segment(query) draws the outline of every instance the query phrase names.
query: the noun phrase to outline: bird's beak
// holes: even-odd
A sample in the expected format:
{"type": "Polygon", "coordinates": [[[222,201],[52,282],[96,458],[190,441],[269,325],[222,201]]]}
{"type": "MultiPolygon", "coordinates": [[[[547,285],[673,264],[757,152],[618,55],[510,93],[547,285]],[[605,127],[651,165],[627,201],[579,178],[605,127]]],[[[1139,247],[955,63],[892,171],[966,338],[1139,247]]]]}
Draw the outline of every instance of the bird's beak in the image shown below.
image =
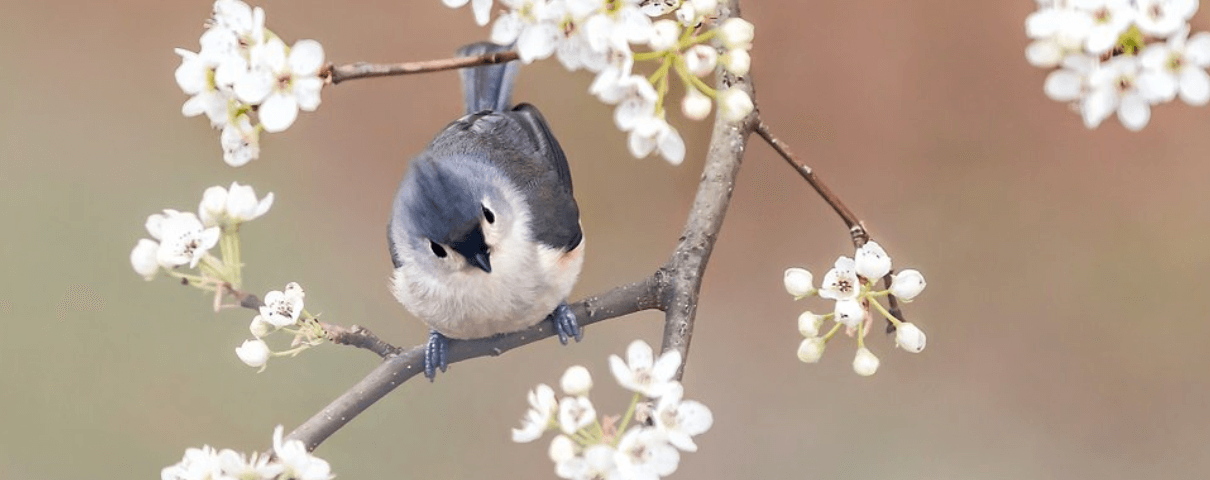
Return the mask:
{"type": "Polygon", "coordinates": [[[491,273],[492,270],[489,259],[489,254],[486,252],[478,252],[472,257],[468,258],[468,262],[487,273],[491,273]]]}

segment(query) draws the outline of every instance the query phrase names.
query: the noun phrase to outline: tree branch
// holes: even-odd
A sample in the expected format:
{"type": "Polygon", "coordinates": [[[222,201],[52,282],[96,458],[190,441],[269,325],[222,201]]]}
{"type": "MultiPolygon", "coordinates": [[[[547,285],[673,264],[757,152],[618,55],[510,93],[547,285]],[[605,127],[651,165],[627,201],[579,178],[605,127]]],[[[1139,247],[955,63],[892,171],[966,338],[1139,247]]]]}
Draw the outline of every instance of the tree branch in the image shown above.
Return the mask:
{"type": "Polygon", "coordinates": [[[353,346],[371,351],[384,358],[399,354],[401,349],[382,340],[366,328],[356,325],[349,327],[321,322],[319,323],[327,335],[328,340],[336,344],[353,346]]]}
{"type": "Polygon", "coordinates": [[[385,76],[393,76],[432,72],[508,62],[519,58],[515,51],[491,53],[475,57],[460,57],[423,61],[388,64],[377,64],[362,62],[338,66],[328,64],[320,71],[320,77],[324,78],[325,82],[335,85],[347,80],[385,76]]]}

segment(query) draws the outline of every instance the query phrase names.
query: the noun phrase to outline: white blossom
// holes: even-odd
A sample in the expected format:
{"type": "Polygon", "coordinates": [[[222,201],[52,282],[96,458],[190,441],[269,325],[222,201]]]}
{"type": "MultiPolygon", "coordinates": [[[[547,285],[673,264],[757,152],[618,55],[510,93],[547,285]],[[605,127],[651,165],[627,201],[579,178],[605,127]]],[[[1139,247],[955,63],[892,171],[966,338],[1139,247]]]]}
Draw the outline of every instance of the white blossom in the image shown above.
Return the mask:
{"type": "Polygon", "coordinates": [[[638,427],[632,427],[619,441],[615,458],[619,473],[625,478],[631,480],[638,480],[655,479],[672,474],[678,467],[680,456],[678,451],[668,443],[666,436],[660,431],[654,428],[638,427]]]}
{"type": "Polygon", "coordinates": [[[691,0],[691,3],[698,14],[703,15],[710,15],[716,12],[718,5],[718,0],[691,0]]]}
{"type": "Polygon", "coordinates": [[[1044,93],[1050,98],[1057,101],[1072,102],[1082,99],[1089,90],[1088,80],[1092,72],[1099,68],[1100,63],[1098,59],[1084,54],[1072,54],[1064,58],[1062,62],[1063,68],[1054,71],[1049,74],[1044,84],[1044,93]]]}
{"type": "Polygon", "coordinates": [[[182,62],[175,72],[176,81],[183,92],[192,96],[182,105],[182,114],[188,118],[205,113],[213,127],[220,127],[226,124],[228,120],[229,97],[221,91],[215,81],[215,68],[198,54],[184,49],[176,48],[175,52],[182,57],[182,62]]]}
{"type": "Polygon", "coordinates": [[[265,342],[259,339],[247,340],[240,346],[236,348],[235,351],[240,360],[247,365],[254,368],[264,367],[269,359],[271,352],[269,348],[265,342]]]}
{"type": "Polygon", "coordinates": [[[740,76],[745,76],[749,72],[751,59],[749,53],[743,49],[730,49],[723,57],[721,61],[725,69],[735,75],[740,76]]]}
{"type": "Polygon", "coordinates": [[[1095,54],[1105,53],[1115,45],[1120,37],[1136,18],[1137,12],[1131,2],[1134,0],[1076,0],[1084,10],[1090,12],[1093,21],[1083,45],[1088,52],[1095,54]]]}
{"type": "Polygon", "coordinates": [[[803,336],[808,338],[817,336],[825,318],[824,317],[805,310],[798,318],[798,329],[803,336]]]}
{"type": "Polygon", "coordinates": [[[230,166],[239,167],[259,157],[259,126],[253,126],[247,115],[241,114],[224,126],[220,138],[224,161],[230,166]]]}
{"type": "Polygon", "coordinates": [[[556,474],[561,478],[576,480],[613,480],[622,478],[615,461],[617,452],[612,446],[605,444],[595,444],[586,448],[582,456],[573,457],[562,462],[556,462],[556,474]]]}
{"type": "Polygon", "coordinates": [[[548,454],[551,460],[556,464],[568,461],[576,456],[576,447],[575,442],[565,435],[560,434],[555,436],[552,440],[548,448],[548,454]]]}
{"type": "Polygon", "coordinates": [[[853,369],[858,375],[865,376],[872,376],[877,370],[881,361],[867,348],[863,347],[858,349],[853,362],[853,369]]]}
{"type": "Polygon", "coordinates": [[[751,49],[755,28],[753,24],[741,18],[734,17],[726,20],[718,27],[719,36],[723,44],[729,49],[733,49],[738,48],[746,50],[751,49]]]}
{"type": "Polygon", "coordinates": [[[275,461],[271,463],[271,456],[253,453],[249,456],[229,449],[225,449],[219,452],[218,461],[223,474],[223,479],[262,479],[266,480],[274,479],[283,472],[284,466],[275,461]]]}
{"type": "Polygon", "coordinates": [[[816,291],[813,285],[813,276],[810,271],[802,268],[793,267],[785,270],[783,277],[784,288],[790,295],[798,298],[813,295],[816,291]]]}
{"type": "Polygon", "coordinates": [[[696,452],[697,448],[691,437],[701,434],[709,430],[713,422],[712,412],[704,405],[694,400],[683,400],[684,388],[678,384],[657,401],[654,417],[656,428],[663,432],[671,444],[684,451],[696,452]]]}
{"type": "Polygon", "coordinates": [[[319,77],[319,72],[323,65],[324,55],[322,46],[314,40],[300,40],[287,50],[285,45],[279,38],[272,38],[251,50],[250,69],[235,82],[235,93],[240,100],[247,103],[260,105],[257,113],[264,130],[270,132],[280,132],[291,126],[297,117],[298,110],[313,111],[319,106],[323,82],[319,77]]]}
{"type": "Polygon", "coordinates": [[[205,228],[194,213],[165,209],[163,214],[153,214],[148,218],[147,227],[150,234],[160,242],[155,256],[159,265],[169,269],[188,264],[190,268],[194,268],[208,250],[216,245],[221,233],[217,227],[205,228]]]}
{"type": "Polygon", "coordinates": [[[861,276],[871,280],[876,280],[885,276],[892,269],[892,261],[885,251],[877,242],[869,241],[857,250],[855,257],[855,270],[861,276]]]}
{"type": "Polygon", "coordinates": [[[159,248],[159,244],[153,240],[145,239],[140,239],[132,251],[130,257],[131,264],[136,273],[149,281],[153,279],[160,269],[160,266],[157,260],[157,253],[159,248]]]}
{"type": "MultiPolygon", "coordinates": [[[[487,24],[490,18],[491,8],[494,0],[473,0],[472,4],[472,8],[475,20],[478,25],[483,26],[487,24]]],[[[467,4],[469,0],[442,0],[447,7],[454,8],[458,8],[467,4]]]]}
{"type": "Polygon", "coordinates": [[[673,11],[681,4],[681,0],[642,0],[638,3],[643,13],[651,17],[658,17],[673,11]]]}
{"type": "Polygon", "coordinates": [[[833,268],[826,273],[819,291],[820,297],[833,300],[856,299],[860,291],[861,287],[855,268],[854,260],[847,257],[841,256],[836,261],[833,268]]]}
{"type": "Polygon", "coordinates": [[[647,343],[641,340],[636,340],[628,346],[626,363],[616,355],[611,355],[609,359],[611,371],[615,378],[621,386],[629,390],[640,393],[653,398],[658,398],[671,389],[676,382],[674,378],[682,360],[679,352],[675,350],[670,350],[664,353],[657,359],[653,359],[653,350],[647,343]]]}
{"type": "Polygon", "coordinates": [[[1138,14],[1134,21],[1141,31],[1148,35],[1159,37],[1166,37],[1175,33],[1186,27],[1186,23],[1198,9],[1199,0],[1135,0],[1138,14]]]}
{"type": "Polygon", "coordinates": [[[566,434],[570,435],[592,424],[596,419],[596,411],[590,400],[584,396],[569,396],[563,398],[559,403],[558,422],[562,431],[566,434]]]}
{"type": "Polygon", "coordinates": [[[161,474],[161,480],[210,480],[221,475],[221,468],[218,454],[212,447],[204,446],[200,448],[190,448],[186,450],[181,462],[162,469],[161,474]]]}
{"type": "Polygon", "coordinates": [[[713,103],[711,99],[696,89],[689,89],[682,100],[682,114],[687,118],[694,120],[702,120],[709,116],[713,103]]]}
{"type": "Polygon", "coordinates": [[[696,45],[684,51],[684,56],[687,70],[691,73],[699,77],[708,75],[713,73],[718,61],[718,53],[715,48],[707,45],[696,45]]]}
{"type": "Polygon", "coordinates": [[[203,224],[207,227],[226,224],[237,225],[258,218],[269,210],[274,200],[273,192],[258,201],[254,190],[251,186],[243,185],[233,182],[229,189],[221,186],[210,187],[204,191],[202,200],[199,206],[199,215],[203,224]]]}
{"type": "Polygon", "coordinates": [[[283,429],[280,425],[274,430],[273,443],[275,455],[284,468],[284,474],[291,478],[298,480],[331,480],[333,476],[329,463],[310,454],[301,440],[283,440],[283,429]]]}
{"type": "Polygon", "coordinates": [[[564,19],[565,6],[561,0],[502,0],[505,5],[511,7],[510,11],[498,17],[493,25],[491,36],[492,42],[503,45],[516,42],[516,48],[519,58],[526,64],[549,57],[555,52],[562,37],[558,23],[564,19]]]}
{"type": "Polygon", "coordinates": [[[590,372],[583,365],[574,365],[566,370],[560,381],[562,390],[569,395],[587,395],[593,384],[590,372]]]}
{"type": "Polygon", "coordinates": [[[866,317],[866,311],[860,300],[852,299],[841,299],[836,301],[834,309],[835,321],[844,325],[850,328],[856,328],[866,317]]]}
{"type": "Polygon", "coordinates": [[[896,328],[896,342],[898,346],[906,351],[913,353],[919,353],[925,348],[926,342],[926,336],[922,330],[912,323],[908,322],[902,322],[896,328]]]}
{"type": "Polygon", "coordinates": [[[538,439],[546,429],[550,422],[552,417],[559,408],[553,389],[544,384],[540,384],[528,393],[528,402],[530,406],[522,420],[522,426],[518,429],[512,429],[512,441],[520,443],[526,443],[538,439]]]}
{"type": "Polygon", "coordinates": [[[923,275],[918,271],[914,269],[905,269],[895,274],[892,278],[892,282],[889,289],[891,294],[901,301],[910,302],[918,295],[922,292],[926,285],[923,275]]]}
{"type": "Polygon", "coordinates": [[[643,158],[655,151],[659,152],[662,157],[672,165],[678,165],[683,162],[685,153],[685,144],[678,132],[662,118],[652,116],[640,119],[635,125],[634,129],[630,131],[628,139],[628,146],[632,155],[637,158],[643,158]]]}
{"type": "Polygon", "coordinates": [[[1179,94],[1180,98],[1189,105],[1200,106],[1210,101],[1210,79],[1205,70],[1210,64],[1210,33],[1201,32],[1188,39],[1189,27],[1185,26],[1169,37],[1167,42],[1154,44],[1144,49],[1140,55],[1140,64],[1145,70],[1139,80],[1155,89],[1157,95],[1165,101],[1170,100],[1179,94]]]}
{"type": "Polygon", "coordinates": [[[736,87],[732,87],[718,93],[719,113],[722,118],[729,122],[738,122],[748,116],[754,110],[754,105],[748,93],[741,89],[736,87]]]}
{"type": "Polygon", "coordinates": [[[652,26],[652,32],[648,40],[648,44],[652,50],[657,52],[672,49],[676,44],[679,38],[681,29],[680,25],[676,21],[664,19],[654,22],[652,26]]]}
{"type": "Polygon", "coordinates": [[[691,2],[685,2],[675,11],[675,16],[681,25],[687,27],[695,27],[698,23],[699,17],[695,8],[691,2]]]}
{"type": "Polygon", "coordinates": [[[276,327],[266,321],[262,315],[256,315],[250,324],[249,329],[255,338],[262,338],[270,332],[271,327],[275,329],[276,327]]]}
{"type": "Polygon", "coordinates": [[[803,362],[808,363],[817,363],[821,358],[827,345],[822,338],[818,337],[805,338],[801,343],[797,351],[798,358],[803,362]]]}
{"type": "Polygon", "coordinates": [[[264,304],[258,309],[264,321],[278,328],[296,324],[304,306],[305,293],[300,285],[295,282],[290,282],[283,291],[271,291],[266,294],[263,300],[264,304]]]}

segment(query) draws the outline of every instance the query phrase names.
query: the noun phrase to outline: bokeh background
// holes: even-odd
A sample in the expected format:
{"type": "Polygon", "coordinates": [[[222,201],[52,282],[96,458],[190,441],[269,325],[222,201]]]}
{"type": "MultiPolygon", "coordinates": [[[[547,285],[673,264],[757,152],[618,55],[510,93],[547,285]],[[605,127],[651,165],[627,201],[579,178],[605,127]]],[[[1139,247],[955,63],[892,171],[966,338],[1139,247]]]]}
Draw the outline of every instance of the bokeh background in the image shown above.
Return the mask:
{"type": "MultiPolygon", "coordinates": [[[[1026,65],[1023,21],[1035,2],[874,1],[866,2],[746,2],[744,13],[758,27],[752,69],[764,118],[848,201],[901,267],[919,267],[931,285],[905,312],[929,333],[929,349],[918,355],[904,354],[879,334],[869,340],[883,367],[870,379],[851,372],[852,343],[836,342],[817,366],[797,361],[796,315],[823,302],[793,302],[780,287],[783,268],[802,265],[820,274],[851,247],[843,224],[767,146],[753,140],[708,274],[685,382],[688,394],[714,410],[715,426],[682,461],[675,478],[939,479],[1202,478],[1210,465],[1210,388],[1203,284],[1210,261],[1209,110],[1175,103],[1158,107],[1143,133],[1127,133],[1113,118],[1095,132],[1041,92],[1045,72],[1026,65]]],[[[257,373],[238,362],[232,350],[246,338],[250,311],[210,312],[208,297],[163,278],[145,283],[127,263],[146,216],[163,208],[195,209],[204,188],[239,180],[278,197],[271,213],[245,227],[246,287],[261,294],[295,280],[307,287],[309,309],[334,322],[365,325],[396,345],[421,342],[426,331],[390,297],[384,227],[393,193],[410,157],[460,110],[454,73],[356,81],[325,90],[320,111],[303,115],[288,132],[264,137],[262,158],[238,170],[226,166],[205,119],[181,117],[173,46],[195,49],[210,2],[4,2],[0,25],[0,292],[0,479],[154,478],[188,447],[206,444],[248,451],[265,448],[275,425],[295,426],[350,386],[377,363],[372,353],[326,345],[257,373]],[[104,301],[100,308],[83,308],[79,295],[104,301]]],[[[517,446],[508,440],[534,383],[556,383],[564,368],[580,362],[596,373],[598,411],[620,412],[627,398],[607,374],[606,358],[637,338],[658,343],[661,316],[648,312],[590,327],[583,342],[567,349],[550,340],[497,357],[458,364],[435,383],[409,382],[336,434],[317,451],[342,478],[554,478],[544,443],[517,446]]],[[[569,154],[590,247],[575,299],[642,277],[664,261],[675,242],[696,186],[708,138],[708,124],[673,120],[690,145],[684,166],[630,158],[607,108],[584,93],[591,79],[548,62],[525,67],[516,98],[540,105],[569,154]]],[[[488,32],[473,25],[469,9],[449,10],[439,2],[264,0],[269,27],[287,39],[316,38],[335,62],[437,59],[488,32]]],[[[1210,26],[1205,10],[1194,19],[1195,30],[1210,26]]]]}

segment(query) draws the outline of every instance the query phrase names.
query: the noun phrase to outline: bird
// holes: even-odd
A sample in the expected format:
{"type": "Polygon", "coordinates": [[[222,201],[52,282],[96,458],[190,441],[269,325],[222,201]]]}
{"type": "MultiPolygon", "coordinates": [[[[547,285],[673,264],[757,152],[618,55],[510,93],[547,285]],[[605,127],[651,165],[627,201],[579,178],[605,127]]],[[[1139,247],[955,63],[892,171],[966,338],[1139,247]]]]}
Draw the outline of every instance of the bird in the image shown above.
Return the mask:
{"type": "MultiPolygon", "coordinates": [[[[389,251],[394,268],[390,289],[397,300],[431,329],[425,351],[425,376],[432,382],[438,370],[446,372],[449,341],[484,338],[526,329],[543,321],[552,321],[562,344],[582,338],[582,329],[566,301],[583,267],[585,242],[567,158],[542,114],[532,104],[509,105],[520,63],[512,62],[464,68],[460,72],[465,114],[442,129],[421,153],[412,158],[395,197],[388,226],[389,251]]],[[[511,49],[484,41],[459,48],[458,57],[473,57],[511,49]]]]}

